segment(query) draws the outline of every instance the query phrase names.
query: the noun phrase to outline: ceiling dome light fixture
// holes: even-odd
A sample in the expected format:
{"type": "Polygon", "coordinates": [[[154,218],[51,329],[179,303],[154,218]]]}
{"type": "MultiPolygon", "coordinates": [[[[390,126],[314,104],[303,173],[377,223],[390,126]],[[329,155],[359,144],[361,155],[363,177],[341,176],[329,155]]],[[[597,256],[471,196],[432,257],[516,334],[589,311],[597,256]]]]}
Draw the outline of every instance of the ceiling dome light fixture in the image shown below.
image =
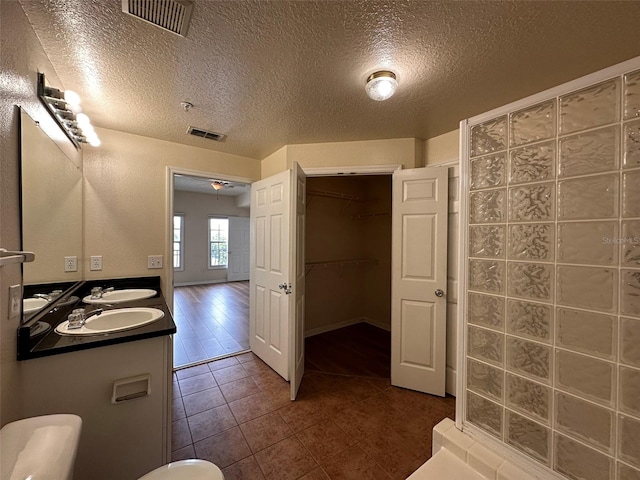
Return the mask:
{"type": "Polygon", "coordinates": [[[390,71],[378,71],[371,74],[367,79],[365,89],[368,96],[375,101],[382,101],[391,97],[395,92],[398,85],[395,74],[390,71]]]}

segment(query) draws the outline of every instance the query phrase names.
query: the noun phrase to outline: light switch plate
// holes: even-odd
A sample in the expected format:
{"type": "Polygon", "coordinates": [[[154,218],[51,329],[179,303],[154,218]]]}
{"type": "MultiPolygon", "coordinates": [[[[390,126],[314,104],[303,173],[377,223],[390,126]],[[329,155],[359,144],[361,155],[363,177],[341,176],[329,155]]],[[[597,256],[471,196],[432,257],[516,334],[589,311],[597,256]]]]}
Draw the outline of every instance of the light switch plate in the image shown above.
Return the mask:
{"type": "Polygon", "coordinates": [[[22,293],[21,284],[10,286],[9,291],[9,313],[8,317],[11,319],[18,317],[20,315],[22,299],[22,293]]]}
{"type": "Polygon", "coordinates": [[[93,271],[101,271],[102,269],[102,256],[91,256],[90,259],[90,270],[93,271]]]}
{"type": "Polygon", "coordinates": [[[151,255],[149,256],[148,257],[148,269],[159,269],[163,268],[163,256],[161,255],[151,255]]]}

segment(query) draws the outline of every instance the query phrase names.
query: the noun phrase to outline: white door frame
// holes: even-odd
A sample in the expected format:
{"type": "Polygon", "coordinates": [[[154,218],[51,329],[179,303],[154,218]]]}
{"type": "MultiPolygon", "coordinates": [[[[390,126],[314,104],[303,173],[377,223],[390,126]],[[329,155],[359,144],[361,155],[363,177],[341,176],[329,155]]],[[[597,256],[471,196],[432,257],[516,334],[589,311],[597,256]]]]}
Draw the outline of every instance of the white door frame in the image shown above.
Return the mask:
{"type": "Polygon", "coordinates": [[[158,270],[158,273],[166,279],[166,284],[161,287],[169,310],[173,313],[173,296],[174,290],[173,283],[174,279],[173,262],[173,246],[172,237],[173,233],[174,197],[174,174],[186,175],[196,177],[209,178],[214,177],[218,179],[226,181],[252,184],[256,179],[228,175],[210,171],[204,171],[192,170],[179,167],[167,166],[165,171],[166,173],[166,210],[167,214],[165,220],[165,241],[164,266],[162,270],[158,270]]]}
{"type": "Polygon", "coordinates": [[[302,167],[307,177],[333,176],[368,175],[389,175],[398,170],[402,170],[403,166],[400,164],[386,164],[382,165],[349,166],[316,167],[302,167]]]}

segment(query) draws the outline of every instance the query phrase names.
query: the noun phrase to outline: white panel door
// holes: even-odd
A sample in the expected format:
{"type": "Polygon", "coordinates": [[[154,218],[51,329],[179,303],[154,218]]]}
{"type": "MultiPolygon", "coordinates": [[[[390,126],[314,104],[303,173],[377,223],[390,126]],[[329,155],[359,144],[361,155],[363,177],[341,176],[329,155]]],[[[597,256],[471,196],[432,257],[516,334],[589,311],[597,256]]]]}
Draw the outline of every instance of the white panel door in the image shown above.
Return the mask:
{"type": "Polygon", "coordinates": [[[306,207],[306,175],[295,161],[292,172],[292,205],[295,209],[292,215],[293,219],[292,244],[293,248],[291,266],[293,270],[291,276],[293,280],[291,297],[294,302],[292,319],[293,323],[291,330],[291,399],[295,400],[304,372],[304,323],[305,301],[305,229],[306,207]]]}
{"type": "Polygon", "coordinates": [[[444,167],[402,170],[393,173],[392,248],[392,351],[391,381],[393,385],[442,396],[445,395],[446,361],[446,319],[447,249],[448,169],[444,167]]]}
{"type": "Polygon", "coordinates": [[[286,380],[289,380],[290,366],[289,350],[290,346],[290,297],[281,286],[289,284],[291,252],[291,171],[288,170],[252,184],[250,213],[251,225],[250,313],[250,349],[286,380]]]}
{"type": "Polygon", "coordinates": [[[227,281],[234,281],[249,280],[250,274],[250,218],[246,217],[229,217],[229,239],[227,281]]]}

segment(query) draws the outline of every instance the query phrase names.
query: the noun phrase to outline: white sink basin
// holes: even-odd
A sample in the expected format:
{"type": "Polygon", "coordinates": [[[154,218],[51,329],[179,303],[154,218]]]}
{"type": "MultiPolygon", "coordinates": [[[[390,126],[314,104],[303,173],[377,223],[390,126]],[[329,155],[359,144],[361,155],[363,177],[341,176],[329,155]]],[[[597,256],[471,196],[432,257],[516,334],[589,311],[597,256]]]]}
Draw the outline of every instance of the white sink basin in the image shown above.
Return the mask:
{"type": "Polygon", "coordinates": [[[37,478],[71,480],[82,423],[80,416],[67,414],[56,414],[29,418],[13,422],[6,425],[0,430],[0,470],[2,478],[39,479],[37,478]]]}
{"type": "Polygon", "coordinates": [[[150,289],[123,289],[104,293],[101,298],[92,299],[90,295],[83,298],[83,302],[89,304],[116,304],[136,300],[146,299],[154,296],[157,294],[156,290],[150,289]]]}
{"type": "Polygon", "coordinates": [[[105,311],[101,314],[91,316],[81,328],[68,329],[68,321],[63,322],[54,329],[57,333],[63,335],[91,335],[112,333],[137,328],[155,322],[164,316],[164,311],[154,308],[138,307],[136,308],[123,308],[105,311]]]}
{"type": "Polygon", "coordinates": [[[23,315],[30,314],[35,312],[39,310],[45,306],[50,302],[42,298],[27,298],[23,300],[23,315]]]}

